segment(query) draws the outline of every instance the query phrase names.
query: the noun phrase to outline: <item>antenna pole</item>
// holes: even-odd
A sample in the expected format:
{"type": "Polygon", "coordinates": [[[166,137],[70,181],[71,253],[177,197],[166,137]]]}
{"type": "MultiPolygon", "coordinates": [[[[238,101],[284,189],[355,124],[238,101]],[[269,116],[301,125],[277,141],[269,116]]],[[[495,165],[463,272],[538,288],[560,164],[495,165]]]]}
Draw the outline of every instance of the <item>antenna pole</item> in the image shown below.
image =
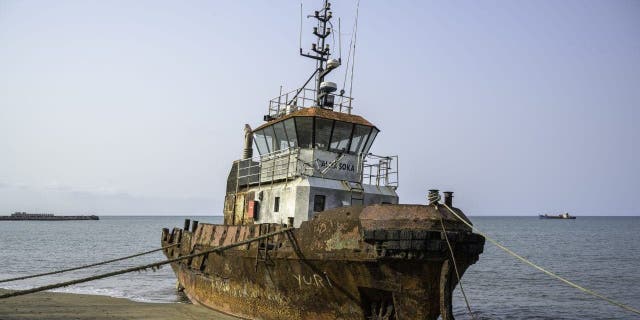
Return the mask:
{"type": "Polygon", "coordinates": [[[339,47],[339,59],[340,61],[342,57],[341,52],[341,20],[342,19],[338,18],[338,29],[339,47]]]}
{"type": "Polygon", "coordinates": [[[330,56],[330,49],[325,40],[331,33],[333,31],[327,26],[332,17],[332,13],[330,10],[331,4],[326,0],[325,0],[323,8],[317,11],[311,16],[317,20],[317,27],[314,26],[313,33],[317,38],[316,43],[312,43],[311,50],[314,53],[303,53],[302,48],[300,48],[300,55],[316,60],[316,69],[314,73],[317,73],[316,82],[316,95],[315,99],[317,104],[320,105],[320,85],[324,80],[325,76],[332,70],[326,70],[326,63],[330,56]]]}
{"type": "MultiPolygon", "coordinates": [[[[316,86],[316,96],[317,104],[320,104],[319,98],[320,90],[320,85],[324,80],[324,76],[325,63],[329,55],[329,46],[325,44],[325,38],[330,34],[327,31],[327,21],[331,18],[329,9],[331,4],[326,0],[324,2],[324,9],[320,11],[322,11],[322,19],[318,18],[319,21],[322,28],[322,32],[319,36],[318,33],[315,29],[313,34],[316,34],[320,43],[320,49],[322,52],[321,56],[328,56],[324,59],[319,61],[319,65],[318,67],[319,71],[316,86]]],[[[318,12],[316,12],[316,16],[318,16],[318,12]]]]}
{"type": "Polygon", "coordinates": [[[303,16],[303,4],[301,0],[300,5],[300,20],[299,37],[299,46],[301,53],[302,51],[302,34],[303,16]]]}
{"type": "MultiPolygon", "coordinates": [[[[359,8],[360,0],[357,0],[356,9],[356,16],[354,29],[353,48],[353,57],[351,65],[351,74],[350,85],[349,96],[351,97],[352,95],[354,70],[355,60],[355,56],[357,37],[357,29],[359,13],[359,8]]],[[[350,103],[349,107],[351,107],[351,99],[349,103],[350,103]]]]}

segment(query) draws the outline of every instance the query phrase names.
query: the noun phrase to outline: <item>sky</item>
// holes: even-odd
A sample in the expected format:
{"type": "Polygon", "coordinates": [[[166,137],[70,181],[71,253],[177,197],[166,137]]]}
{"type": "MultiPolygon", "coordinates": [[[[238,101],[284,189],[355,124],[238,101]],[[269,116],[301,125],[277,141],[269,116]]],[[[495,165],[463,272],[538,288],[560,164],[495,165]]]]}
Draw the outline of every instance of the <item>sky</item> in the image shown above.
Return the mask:
{"type": "MultiPolygon", "coordinates": [[[[244,124],[260,126],[270,99],[277,96],[281,85],[288,91],[299,87],[313,71],[314,62],[299,56],[300,2],[288,1],[0,1],[0,215],[18,211],[59,213],[221,215],[226,181],[232,161],[241,156],[244,124]]],[[[640,215],[640,164],[640,2],[576,0],[556,1],[364,1],[360,3],[353,86],[354,111],[382,129],[371,152],[399,156],[400,184],[398,191],[401,203],[426,203],[427,189],[454,190],[454,204],[470,215],[529,215],[568,211],[575,215],[640,215]]],[[[334,1],[334,16],[341,17],[342,57],[346,58],[356,11],[356,1],[334,1]]],[[[311,19],[303,19],[302,47],[308,48],[313,39],[311,19]]],[[[322,1],[303,1],[304,15],[320,8],[322,1]]],[[[330,78],[342,87],[345,68],[341,67],[330,78]]]]}

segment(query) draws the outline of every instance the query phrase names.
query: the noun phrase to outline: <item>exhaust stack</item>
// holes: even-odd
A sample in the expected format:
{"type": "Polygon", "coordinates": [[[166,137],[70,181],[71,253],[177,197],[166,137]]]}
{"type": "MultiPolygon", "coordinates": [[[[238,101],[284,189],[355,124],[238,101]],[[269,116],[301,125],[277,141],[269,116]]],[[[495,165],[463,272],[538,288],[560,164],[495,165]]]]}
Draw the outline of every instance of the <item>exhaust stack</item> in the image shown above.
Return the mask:
{"type": "Polygon", "coordinates": [[[252,146],[253,140],[252,130],[249,124],[245,124],[244,133],[245,131],[244,144],[244,145],[242,157],[243,160],[247,159],[251,159],[253,156],[253,150],[252,146]]]}

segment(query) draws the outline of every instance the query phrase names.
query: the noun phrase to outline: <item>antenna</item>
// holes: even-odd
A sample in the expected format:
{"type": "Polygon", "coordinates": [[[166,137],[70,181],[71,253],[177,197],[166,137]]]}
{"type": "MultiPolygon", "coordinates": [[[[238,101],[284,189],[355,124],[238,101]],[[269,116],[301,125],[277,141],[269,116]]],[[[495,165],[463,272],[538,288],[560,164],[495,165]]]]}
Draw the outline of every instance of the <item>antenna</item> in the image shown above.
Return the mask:
{"type": "Polygon", "coordinates": [[[301,0],[300,5],[300,20],[299,37],[299,46],[301,53],[302,51],[302,34],[303,16],[303,4],[301,0]]]}
{"type": "MultiPolygon", "coordinates": [[[[359,13],[359,8],[360,0],[357,0],[356,9],[356,14],[354,30],[353,47],[353,57],[351,66],[351,70],[350,87],[349,94],[350,98],[352,96],[353,82],[354,70],[355,60],[355,56],[357,37],[357,29],[359,13]]],[[[351,104],[351,99],[349,103],[351,104]]]]}
{"type": "Polygon", "coordinates": [[[342,57],[341,50],[341,20],[342,19],[338,18],[338,32],[339,54],[339,59],[340,61],[342,57]]]}
{"type": "MultiPolygon", "coordinates": [[[[330,21],[332,17],[331,5],[328,0],[324,0],[324,4],[321,10],[314,11],[314,15],[308,15],[307,18],[315,18],[317,22],[313,29],[313,33],[317,38],[316,42],[311,44],[311,51],[304,53],[301,44],[302,33],[300,33],[300,55],[315,60],[316,64],[316,68],[310,77],[303,86],[298,89],[296,93],[290,100],[289,104],[295,100],[313,78],[316,77],[315,104],[321,107],[333,108],[334,98],[330,93],[336,90],[336,85],[332,82],[324,82],[324,78],[333,70],[340,66],[342,59],[330,59],[331,55],[330,46],[326,42],[326,38],[333,33],[333,26],[330,21]]],[[[301,5],[301,27],[302,25],[302,3],[301,5]]],[[[332,39],[335,47],[335,35],[332,39]]]]}
{"type": "Polygon", "coordinates": [[[312,53],[303,53],[302,48],[300,50],[300,55],[316,60],[316,69],[315,73],[317,73],[316,84],[316,102],[318,106],[333,105],[329,98],[328,92],[321,92],[321,85],[324,81],[325,76],[338,66],[339,66],[340,62],[333,59],[329,59],[331,55],[329,44],[326,43],[326,38],[332,34],[331,22],[330,21],[332,17],[331,4],[326,0],[325,0],[323,8],[321,10],[315,11],[313,15],[308,16],[317,19],[317,26],[313,28],[313,33],[317,38],[316,42],[311,44],[311,49],[312,53]]]}

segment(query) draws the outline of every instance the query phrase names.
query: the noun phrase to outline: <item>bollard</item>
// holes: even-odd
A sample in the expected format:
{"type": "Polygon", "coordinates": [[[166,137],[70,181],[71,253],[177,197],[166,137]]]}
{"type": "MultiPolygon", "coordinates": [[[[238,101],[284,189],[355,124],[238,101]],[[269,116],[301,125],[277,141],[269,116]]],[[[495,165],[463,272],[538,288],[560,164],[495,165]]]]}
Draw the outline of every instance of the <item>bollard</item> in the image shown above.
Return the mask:
{"type": "Polygon", "coordinates": [[[452,207],[453,193],[454,192],[449,191],[445,191],[444,193],[443,191],[444,197],[444,202],[447,206],[452,207]]]}
{"type": "Polygon", "coordinates": [[[190,219],[185,219],[184,226],[183,230],[184,229],[186,231],[190,230],[189,229],[190,223],[190,219]]]}
{"type": "Polygon", "coordinates": [[[194,220],[193,221],[192,225],[192,229],[191,231],[195,233],[196,230],[198,225],[198,221],[194,220]]]}
{"type": "Polygon", "coordinates": [[[439,190],[437,189],[430,189],[428,194],[427,198],[429,201],[429,205],[437,205],[440,199],[439,190]]]}

